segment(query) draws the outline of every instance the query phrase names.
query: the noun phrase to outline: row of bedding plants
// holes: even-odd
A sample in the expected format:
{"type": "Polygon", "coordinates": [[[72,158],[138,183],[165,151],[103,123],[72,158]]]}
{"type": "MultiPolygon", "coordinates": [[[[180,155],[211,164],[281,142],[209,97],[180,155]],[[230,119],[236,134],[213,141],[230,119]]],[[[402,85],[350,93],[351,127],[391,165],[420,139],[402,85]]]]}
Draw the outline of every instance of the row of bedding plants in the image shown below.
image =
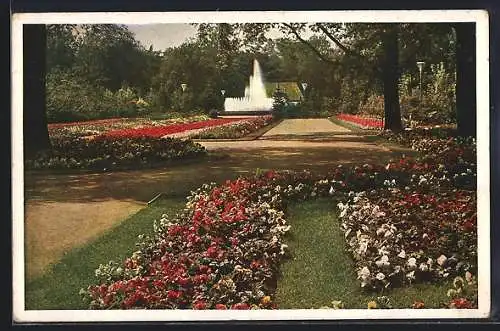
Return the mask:
{"type": "Polygon", "coordinates": [[[61,136],[68,137],[92,137],[105,134],[109,131],[118,131],[126,129],[139,129],[151,127],[161,127],[176,124],[184,124],[205,121],[209,119],[207,115],[195,115],[197,116],[181,117],[175,117],[166,119],[154,120],[147,118],[118,118],[102,120],[89,121],[66,123],[56,123],[48,125],[49,135],[56,138],[61,136]]]}
{"type": "Polygon", "coordinates": [[[161,137],[188,131],[220,126],[230,123],[243,120],[240,118],[217,118],[215,119],[211,119],[187,123],[172,124],[153,126],[148,126],[113,130],[107,131],[102,135],[106,137],[126,138],[147,136],[148,137],[161,137]]]}
{"type": "Polygon", "coordinates": [[[157,138],[145,137],[119,138],[97,137],[93,139],[86,139],[60,136],[57,138],[51,137],[52,147],[49,151],[40,152],[35,156],[25,160],[25,169],[68,169],[111,170],[141,168],[145,168],[174,161],[196,158],[205,156],[207,152],[204,147],[189,140],[184,140],[173,138],[157,138]]]}
{"type": "Polygon", "coordinates": [[[383,128],[384,124],[384,120],[374,117],[370,117],[366,116],[349,114],[342,113],[337,115],[336,114],[336,119],[342,122],[346,122],[347,123],[363,129],[379,129],[383,128]]]}
{"type": "Polygon", "coordinates": [[[211,128],[206,129],[202,131],[191,136],[190,137],[194,139],[235,139],[244,137],[250,134],[259,130],[268,125],[273,121],[273,117],[269,115],[270,116],[262,116],[251,118],[245,119],[241,121],[222,126],[211,128]]]}

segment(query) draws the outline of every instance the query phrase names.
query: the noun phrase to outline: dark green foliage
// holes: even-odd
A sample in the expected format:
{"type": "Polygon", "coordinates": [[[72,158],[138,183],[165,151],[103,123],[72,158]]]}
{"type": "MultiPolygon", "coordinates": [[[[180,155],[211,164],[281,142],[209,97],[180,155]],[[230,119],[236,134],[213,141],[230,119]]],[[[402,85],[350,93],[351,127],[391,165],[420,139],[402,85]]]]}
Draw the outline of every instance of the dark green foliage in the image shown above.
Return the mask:
{"type": "Polygon", "coordinates": [[[204,147],[189,140],[184,140],[173,138],[152,138],[148,137],[132,138],[107,138],[83,139],[63,137],[52,140],[52,151],[42,152],[31,159],[26,160],[25,167],[31,169],[58,168],[58,169],[73,168],[101,170],[144,168],[167,163],[174,160],[180,160],[198,157],[205,155],[206,151],[204,147]]]}

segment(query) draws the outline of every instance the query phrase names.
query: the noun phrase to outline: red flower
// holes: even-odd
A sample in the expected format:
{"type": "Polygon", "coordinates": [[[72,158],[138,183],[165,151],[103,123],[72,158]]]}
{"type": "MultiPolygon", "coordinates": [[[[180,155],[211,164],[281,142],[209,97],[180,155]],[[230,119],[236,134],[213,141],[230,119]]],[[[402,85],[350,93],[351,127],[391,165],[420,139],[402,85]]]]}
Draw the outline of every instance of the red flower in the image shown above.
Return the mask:
{"type": "Polygon", "coordinates": [[[198,275],[194,276],[193,282],[196,284],[202,284],[207,282],[208,280],[208,275],[206,274],[200,274],[202,275],[198,275]]]}
{"type": "Polygon", "coordinates": [[[197,301],[196,300],[193,304],[193,308],[197,310],[201,310],[206,309],[207,304],[205,304],[207,303],[201,300],[197,301]]]}
{"type": "Polygon", "coordinates": [[[179,299],[177,298],[181,297],[182,293],[181,291],[169,290],[167,293],[167,297],[170,299],[179,299]]]}
{"type": "Polygon", "coordinates": [[[424,302],[420,301],[415,301],[412,306],[413,309],[420,309],[425,308],[425,306],[424,302]]]}
{"type": "Polygon", "coordinates": [[[456,298],[458,299],[453,299],[450,305],[451,305],[452,308],[463,309],[469,309],[473,308],[472,303],[466,299],[464,298],[456,298]]]}
{"type": "Polygon", "coordinates": [[[177,280],[177,284],[181,285],[182,286],[186,286],[188,283],[189,285],[190,279],[186,277],[179,277],[177,280]]]}
{"type": "Polygon", "coordinates": [[[215,307],[217,310],[227,310],[227,309],[226,305],[222,304],[216,304],[215,307]]]}
{"type": "Polygon", "coordinates": [[[250,305],[249,305],[246,303],[238,303],[233,305],[232,305],[231,309],[240,310],[246,310],[250,309],[250,305]]]}
{"type": "Polygon", "coordinates": [[[211,268],[209,266],[205,265],[200,265],[198,269],[199,269],[200,273],[209,273],[211,272],[211,268]]]}
{"type": "Polygon", "coordinates": [[[256,269],[260,267],[262,265],[259,263],[260,262],[255,260],[251,262],[250,266],[252,269],[256,269]]]}

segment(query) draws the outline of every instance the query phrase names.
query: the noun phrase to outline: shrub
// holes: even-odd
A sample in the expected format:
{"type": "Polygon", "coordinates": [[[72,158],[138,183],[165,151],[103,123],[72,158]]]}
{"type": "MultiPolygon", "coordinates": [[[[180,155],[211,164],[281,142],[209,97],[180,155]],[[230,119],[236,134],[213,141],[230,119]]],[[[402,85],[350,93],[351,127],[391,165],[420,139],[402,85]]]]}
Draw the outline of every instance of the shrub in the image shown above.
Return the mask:
{"type": "Polygon", "coordinates": [[[40,153],[33,158],[26,160],[25,165],[27,169],[63,168],[74,168],[100,170],[108,170],[150,167],[170,161],[197,157],[205,155],[206,151],[204,147],[191,141],[172,138],[155,138],[147,137],[125,138],[115,138],[99,137],[91,139],[60,136],[52,139],[52,147],[50,151],[40,153]]]}
{"type": "Polygon", "coordinates": [[[213,109],[209,111],[209,117],[212,118],[218,118],[219,116],[219,111],[214,109],[213,109]]]}

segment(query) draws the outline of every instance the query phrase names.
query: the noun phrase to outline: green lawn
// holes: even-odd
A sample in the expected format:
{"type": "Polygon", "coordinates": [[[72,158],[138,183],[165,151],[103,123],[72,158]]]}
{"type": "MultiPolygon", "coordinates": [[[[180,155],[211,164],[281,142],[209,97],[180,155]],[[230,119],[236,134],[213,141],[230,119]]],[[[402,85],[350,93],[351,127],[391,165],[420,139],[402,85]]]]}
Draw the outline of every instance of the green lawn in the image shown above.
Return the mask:
{"type": "Polygon", "coordinates": [[[80,290],[95,282],[94,271],[98,266],[111,260],[120,261],[129,256],[134,252],[137,235],[151,233],[153,229],[153,220],[159,220],[163,212],[172,217],[183,207],[185,200],[175,199],[157,201],[129,218],[94,241],[89,243],[82,247],[71,250],[50,270],[45,274],[27,283],[26,288],[25,301],[27,310],[58,309],[87,309],[79,294],[80,290]]]}
{"type": "MultiPolygon", "coordinates": [[[[282,275],[278,282],[278,286],[276,300],[280,308],[288,309],[317,308],[324,306],[331,306],[331,301],[338,300],[343,302],[346,308],[366,308],[368,302],[377,298],[380,294],[364,292],[358,282],[353,261],[345,250],[345,243],[336,214],[334,202],[322,199],[289,206],[288,215],[289,223],[292,227],[288,237],[288,244],[292,254],[292,258],[284,263],[281,269],[282,275]]],[[[409,308],[416,299],[425,302],[426,308],[441,308],[441,302],[447,299],[446,292],[452,284],[433,285],[427,284],[421,284],[410,287],[390,290],[383,294],[389,298],[394,308],[409,308]]]]}

